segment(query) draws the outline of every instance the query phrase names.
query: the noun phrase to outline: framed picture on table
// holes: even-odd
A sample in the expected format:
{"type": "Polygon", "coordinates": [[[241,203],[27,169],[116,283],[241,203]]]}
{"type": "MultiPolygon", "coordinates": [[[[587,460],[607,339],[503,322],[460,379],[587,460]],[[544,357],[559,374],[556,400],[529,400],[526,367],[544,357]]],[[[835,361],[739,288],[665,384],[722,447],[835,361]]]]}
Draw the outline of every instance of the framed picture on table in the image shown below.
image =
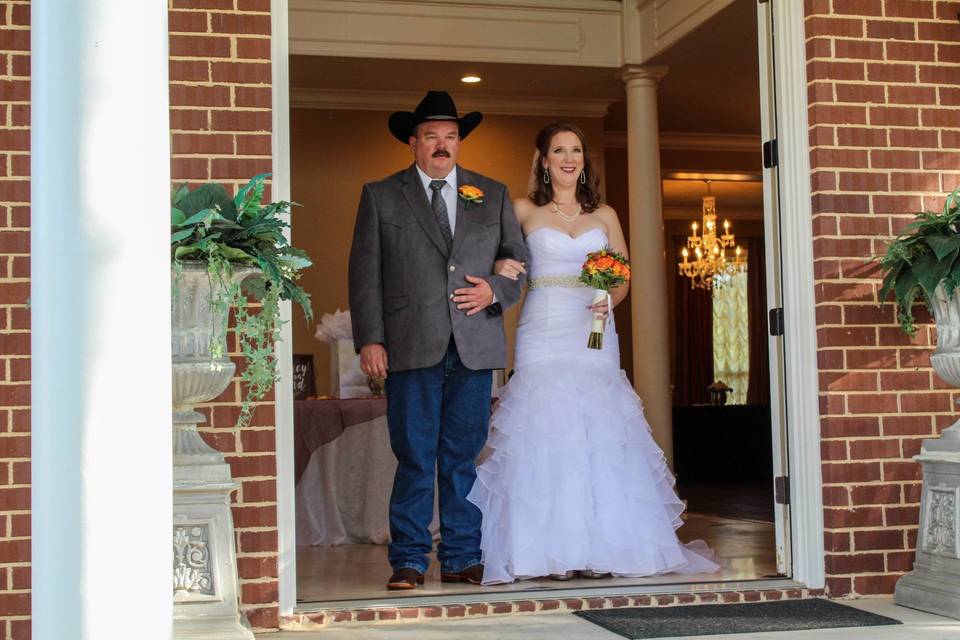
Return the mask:
{"type": "Polygon", "coordinates": [[[292,376],[294,400],[302,400],[316,395],[315,374],[313,354],[293,354],[293,372],[292,376]]]}

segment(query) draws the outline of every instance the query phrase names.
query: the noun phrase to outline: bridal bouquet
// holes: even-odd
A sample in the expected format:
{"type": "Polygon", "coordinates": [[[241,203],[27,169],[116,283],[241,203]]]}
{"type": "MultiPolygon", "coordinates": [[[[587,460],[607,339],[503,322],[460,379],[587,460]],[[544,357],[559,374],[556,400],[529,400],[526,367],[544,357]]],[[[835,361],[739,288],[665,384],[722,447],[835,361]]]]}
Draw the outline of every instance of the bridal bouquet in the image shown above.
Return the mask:
{"type": "MultiPolygon", "coordinates": [[[[579,280],[595,290],[593,305],[606,300],[608,304],[608,313],[612,313],[612,306],[609,293],[610,289],[629,281],[631,276],[629,261],[621,254],[608,247],[588,254],[583,266],[579,280]]],[[[595,313],[587,346],[592,349],[602,349],[604,328],[604,318],[599,314],[595,313]]]]}

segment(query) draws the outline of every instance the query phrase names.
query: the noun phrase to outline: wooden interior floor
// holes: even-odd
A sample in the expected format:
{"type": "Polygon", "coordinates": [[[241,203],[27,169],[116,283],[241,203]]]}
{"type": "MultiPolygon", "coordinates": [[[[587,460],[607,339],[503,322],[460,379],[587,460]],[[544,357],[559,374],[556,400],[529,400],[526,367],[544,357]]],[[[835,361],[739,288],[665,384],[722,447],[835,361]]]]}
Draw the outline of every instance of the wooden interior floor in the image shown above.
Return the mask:
{"type": "Polygon", "coordinates": [[[390,574],[386,546],[372,545],[357,545],[297,547],[297,594],[299,603],[391,598],[527,591],[591,588],[595,587],[692,583],[758,579],[776,576],[774,523],[694,513],[685,516],[685,524],[678,532],[683,541],[698,539],[705,540],[719,559],[721,567],[718,573],[685,575],[671,574],[648,578],[610,578],[599,580],[580,579],[563,582],[541,579],[487,587],[440,583],[438,563],[433,559],[423,587],[410,591],[388,592],[384,585],[390,574]]]}
{"type": "Polygon", "coordinates": [[[774,522],[774,502],[773,481],[767,480],[752,482],[713,482],[687,483],[679,482],[676,486],[680,497],[686,501],[688,511],[701,514],[706,514],[730,518],[774,522]]]}

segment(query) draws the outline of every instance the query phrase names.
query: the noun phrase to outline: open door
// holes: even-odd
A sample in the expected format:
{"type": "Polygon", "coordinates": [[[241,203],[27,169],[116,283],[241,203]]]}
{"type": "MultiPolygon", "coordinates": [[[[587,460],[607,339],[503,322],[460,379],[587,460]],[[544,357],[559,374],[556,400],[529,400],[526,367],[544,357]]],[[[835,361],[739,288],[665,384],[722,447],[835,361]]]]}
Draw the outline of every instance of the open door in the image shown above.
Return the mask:
{"type": "Polygon", "coordinates": [[[757,11],[758,27],[761,134],[763,143],[763,190],[768,318],[771,424],[774,494],[774,514],[777,570],[780,575],[788,577],[791,573],[789,472],[786,430],[787,416],[784,396],[785,380],[785,363],[783,343],[783,325],[782,290],[780,205],[778,185],[776,93],[774,56],[773,3],[760,0],[757,11]]]}
{"type": "MultiPolygon", "coordinates": [[[[371,168],[370,156],[392,166],[408,161],[405,150],[383,134],[383,121],[391,110],[407,108],[410,98],[404,92],[388,91],[392,85],[415,86],[414,80],[423,81],[426,68],[450,77],[458,70],[456,61],[370,58],[295,53],[289,56],[285,1],[275,0],[284,9],[282,20],[275,10],[274,43],[278,48],[274,55],[275,175],[286,177],[274,183],[279,197],[292,192],[307,207],[324,212],[328,222],[317,237],[331,246],[348,245],[354,202],[330,204],[331,192],[352,199],[361,187],[348,181],[358,181],[364,170],[373,173],[363,180],[386,176],[388,166],[371,168]],[[366,85],[362,88],[338,85],[344,78],[390,78],[383,87],[366,85]],[[342,156],[321,151],[331,147],[364,150],[364,157],[346,162],[342,156]],[[293,109],[288,98],[288,63],[293,68],[289,75],[303,86],[294,85],[293,109]],[[357,144],[356,132],[370,132],[371,140],[357,144]],[[299,185],[316,184],[318,196],[313,200],[305,187],[299,185]],[[337,135],[345,137],[342,143],[331,143],[337,135]],[[311,78],[322,87],[306,86],[311,78]],[[302,151],[291,158],[291,146],[302,151]],[[310,162],[326,162],[319,168],[310,162]],[[398,82],[397,78],[408,77],[408,82],[398,82]]],[[[283,614],[343,606],[343,602],[362,602],[375,607],[392,601],[395,604],[395,594],[386,594],[382,585],[388,565],[379,555],[370,562],[355,560],[361,556],[347,556],[362,551],[382,552],[369,543],[366,549],[348,548],[349,545],[301,545],[299,559],[297,553],[293,441],[295,432],[292,386],[277,389],[278,531],[280,540],[280,608],[283,614]],[[348,557],[350,567],[363,566],[365,573],[344,578],[350,588],[332,580],[337,577],[338,557],[348,557]],[[306,578],[298,584],[297,566],[306,578]]],[[[769,524],[769,514],[762,523],[765,528],[764,564],[745,573],[729,572],[719,576],[679,576],[671,574],[657,580],[656,585],[673,585],[671,588],[694,591],[700,582],[762,580],[774,574],[790,576],[803,573],[804,543],[802,532],[796,533],[792,541],[788,489],[787,386],[786,354],[782,335],[768,335],[771,449],[774,504],[773,526],[769,524]]],[[[762,209],[767,307],[778,310],[784,303],[784,288],[781,286],[785,271],[788,276],[793,270],[782,266],[788,264],[793,246],[783,247],[782,228],[790,226],[790,220],[780,221],[781,178],[776,167],[777,106],[774,78],[773,10],[796,0],[784,0],[777,8],[772,1],[742,0],[729,6],[738,10],[735,23],[741,27],[756,18],[758,47],[760,131],[769,165],[762,172],[762,209]]],[[[497,116],[504,133],[501,135],[515,137],[517,132],[533,126],[534,118],[556,119],[554,112],[534,114],[524,112],[540,86],[576,86],[570,78],[580,78],[593,83],[616,82],[610,100],[616,103],[623,90],[619,79],[607,72],[570,67],[488,64],[485,70],[490,89],[503,113],[497,116]],[[511,81],[503,91],[494,87],[498,77],[511,81]],[[530,81],[515,82],[520,73],[528,73],[530,81]]],[[[496,591],[486,588],[480,595],[468,592],[473,588],[434,584],[435,589],[417,591],[417,604],[460,601],[468,593],[470,598],[513,599],[531,597],[529,593],[556,594],[557,583],[505,585],[496,591]]],[[[593,111],[580,116],[594,121],[592,139],[605,141],[605,174],[609,183],[627,183],[626,152],[615,143],[625,137],[624,124],[611,127],[593,111]],[[610,179],[620,169],[624,179],[610,179]]],[[[748,155],[747,164],[752,172],[756,166],[756,129],[750,128],[750,136],[724,136],[722,131],[707,142],[748,155]]],[[[675,55],[671,78],[680,77],[680,64],[689,59],[696,75],[686,86],[700,88],[697,77],[702,77],[702,57],[697,50],[675,55]]],[[[529,164],[529,155],[505,156],[497,171],[507,177],[524,176],[529,164]],[[523,163],[515,169],[508,170],[509,162],[523,163]]],[[[685,133],[690,129],[671,128],[673,150],[695,149],[685,133]]],[[[281,359],[284,381],[292,377],[292,340],[285,336],[285,355],[281,359]]],[[[631,583],[627,578],[605,584],[608,591],[651,586],[652,582],[631,583]]],[[[581,91],[555,109],[567,115],[570,105],[580,105],[581,91]]],[[[733,544],[741,544],[743,537],[736,523],[728,528],[733,544]]],[[[750,222],[759,225],[759,198],[754,195],[750,222]]],[[[708,533],[721,530],[711,519],[699,518],[708,533]]],[[[597,589],[597,583],[570,585],[561,588],[597,589]]],[[[300,244],[310,230],[303,227],[294,230],[300,244]]],[[[799,499],[795,517],[802,522],[804,501],[799,499]]],[[[789,75],[782,73],[780,86],[790,88],[789,75]]],[[[748,104],[750,118],[755,118],[757,102],[748,104]]],[[[333,295],[315,295],[330,306],[333,295]]],[[[795,421],[798,415],[795,404],[789,404],[795,421]]],[[[795,235],[787,231],[786,240],[795,242],[795,235]]],[[[806,466],[797,478],[810,476],[806,466]]],[[[755,186],[758,178],[755,171],[749,179],[755,186]]],[[[321,246],[316,255],[331,254],[321,246]]],[[[756,323],[759,331],[767,331],[764,323],[756,323]]],[[[787,287],[787,299],[797,287],[787,287]]],[[[677,91],[678,100],[687,95],[684,91],[677,91]]],[[[788,371],[795,386],[796,372],[788,371]]],[[[697,167],[697,171],[717,168],[709,166],[697,167]]],[[[781,188],[789,195],[789,181],[781,188]]],[[[536,128],[521,137],[530,139],[536,128]]],[[[731,42],[730,31],[722,42],[731,42]]],[[[671,111],[683,112],[683,104],[671,111]]],[[[797,362],[791,350],[791,365],[797,362]]],[[[703,37],[688,39],[703,42],[703,37]]],[[[766,433],[767,424],[758,431],[766,433]]],[[[736,71],[742,77],[742,66],[736,71]]]]}

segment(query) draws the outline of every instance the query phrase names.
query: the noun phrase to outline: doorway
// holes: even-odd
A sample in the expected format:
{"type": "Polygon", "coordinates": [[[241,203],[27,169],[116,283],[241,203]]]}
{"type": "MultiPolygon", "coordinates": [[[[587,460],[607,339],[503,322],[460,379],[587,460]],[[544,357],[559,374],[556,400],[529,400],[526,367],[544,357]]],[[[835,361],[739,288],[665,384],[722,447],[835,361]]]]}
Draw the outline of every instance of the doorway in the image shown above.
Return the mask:
{"type": "MultiPolygon", "coordinates": [[[[317,210],[316,223],[324,235],[337,239],[326,246],[326,250],[310,252],[319,258],[316,268],[332,281],[339,268],[344,273],[349,242],[343,242],[344,229],[351,229],[356,197],[339,201],[328,194],[357,194],[361,183],[379,178],[410,163],[407,149],[384,136],[386,115],[394,109],[410,108],[422,93],[421,87],[408,79],[424,72],[424,68],[451,74],[442,86],[455,87],[464,65],[407,61],[344,58],[301,59],[291,57],[291,119],[294,199],[317,210]],[[361,152],[359,163],[340,162],[338,169],[355,168],[342,174],[312,163],[326,155],[335,148],[339,155],[361,152]],[[386,84],[396,83],[379,93],[370,89],[370,78],[377,75],[391,79],[386,84]],[[299,154],[299,150],[319,134],[322,139],[315,152],[299,154]],[[316,201],[302,196],[301,185],[309,183],[318,188],[316,201]],[[336,84],[346,78],[354,78],[358,86],[344,88],[336,84]],[[319,78],[319,86],[309,86],[308,77],[319,78]],[[348,139],[337,138],[338,133],[354,134],[348,139]],[[406,91],[395,88],[413,86],[417,89],[406,91]]],[[[591,139],[604,140],[602,159],[607,199],[619,211],[626,212],[626,205],[616,205],[617,189],[625,189],[625,183],[614,179],[618,137],[621,131],[614,124],[622,88],[615,70],[554,67],[528,69],[541,83],[535,84],[520,73],[522,65],[469,65],[491,78],[505,69],[513,82],[525,87],[512,96],[506,89],[494,103],[478,91],[476,107],[468,101],[470,94],[455,92],[461,111],[478,108],[489,114],[487,124],[495,123],[488,140],[481,142],[479,132],[474,137],[478,148],[495,148],[502,152],[496,163],[494,153],[470,158],[467,145],[462,160],[465,165],[507,182],[514,194],[524,193],[521,177],[529,163],[529,145],[515,145],[514,140],[529,140],[536,128],[563,115],[570,116],[575,105],[569,96],[540,96],[551,99],[531,114],[529,98],[521,92],[536,86],[542,93],[558,77],[557,86],[577,80],[579,74],[594,90],[587,105],[580,104],[572,119],[582,121],[591,139]],[[595,115],[601,102],[607,101],[607,114],[601,117],[595,115]]],[[[386,551],[377,545],[352,543],[336,545],[303,545],[296,554],[301,577],[297,590],[299,603],[382,598],[386,551]]],[[[720,554],[738,560],[749,557],[749,562],[727,563],[737,568],[718,579],[750,580],[780,574],[790,561],[776,552],[776,542],[770,546],[772,524],[758,518],[733,517],[721,522],[726,515],[694,512],[681,532],[708,539],[720,554]],[[745,552],[743,522],[753,522],[758,552],[745,552]],[[729,543],[740,548],[725,552],[724,535],[729,543]]],[[[714,133],[713,143],[683,141],[682,135],[675,135],[662,152],[675,160],[673,174],[710,170],[731,173],[745,171],[740,164],[720,160],[729,150],[708,147],[726,134],[728,144],[734,135],[761,137],[757,131],[732,133],[719,128],[696,131],[704,140],[714,133]],[[697,158],[698,164],[682,160],[683,156],[697,158]],[[706,149],[691,145],[709,145],[706,149]]],[[[691,189],[672,184],[685,178],[667,177],[664,186],[666,212],[675,205],[677,219],[698,215],[699,203],[692,209],[682,198],[690,198],[691,189]]],[[[309,334],[293,338],[294,352],[312,351],[318,392],[330,379],[321,350],[309,334]]],[[[718,576],[667,576],[642,580],[617,579],[602,586],[620,590],[638,584],[717,581],[718,576]]],[[[335,311],[337,295],[320,287],[313,300],[329,301],[325,306],[317,305],[318,314],[335,311]]],[[[508,585],[502,591],[556,590],[558,583],[508,585]]],[[[437,589],[417,590],[412,596],[444,596],[463,591],[436,584],[437,589]]],[[[734,218],[734,227],[755,230],[755,220],[734,218]]],[[[711,502],[710,495],[689,496],[692,512],[698,501],[711,502]]],[[[600,586],[591,581],[588,585],[572,583],[564,586],[574,589],[600,586]]],[[[736,202],[732,194],[718,195],[718,202],[736,202]]],[[[632,348],[621,339],[621,352],[632,355],[632,348]]],[[[294,231],[299,247],[302,232],[294,219],[294,231]]],[[[660,126],[663,134],[686,134],[690,131],[669,131],[660,126]]],[[[742,2],[734,5],[745,15],[743,7],[754,3],[742,2]]],[[[752,109],[759,119],[759,99],[752,109]]],[[[772,214],[761,206],[761,218],[772,214]]],[[[630,362],[624,361],[624,369],[631,372],[630,362]]],[[[667,235],[672,234],[668,212],[667,235]]],[[[753,28],[756,33],[756,17],[751,15],[753,28]]],[[[761,232],[771,232],[760,223],[761,232]]],[[[665,92],[670,78],[664,80],[665,92]]],[[[297,215],[301,222],[308,216],[297,215]]]]}

